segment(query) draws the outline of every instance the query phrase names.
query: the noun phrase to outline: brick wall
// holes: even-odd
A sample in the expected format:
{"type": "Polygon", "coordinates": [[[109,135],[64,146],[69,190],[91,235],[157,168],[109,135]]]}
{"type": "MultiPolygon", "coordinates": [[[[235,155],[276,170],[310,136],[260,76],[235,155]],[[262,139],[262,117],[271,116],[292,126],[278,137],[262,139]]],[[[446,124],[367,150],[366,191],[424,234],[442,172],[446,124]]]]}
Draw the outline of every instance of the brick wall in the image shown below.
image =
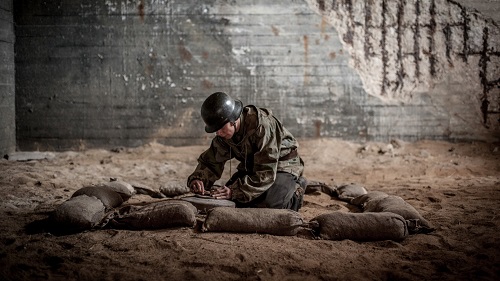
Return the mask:
{"type": "MultiPolygon", "coordinates": [[[[371,50],[411,69],[428,69],[429,60],[419,53],[429,54],[428,46],[420,48],[417,58],[397,61],[398,42],[388,35],[397,28],[394,21],[390,30],[379,25],[369,30],[374,34],[386,34],[382,50],[378,39],[366,45],[357,36],[363,33],[363,23],[356,17],[368,17],[361,1],[332,1],[343,4],[334,9],[323,4],[330,1],[208,1],[72,1],[41,1],[15,0],[16,39],[16,105],[18,146],[28,149],[72,149],[97,146],[139,145],[152,140],[174,145],[206,143],[210,136],[204,133],[199,109],[206,96],[216,91],[225,91],[245,102],[270,108],[297,137],[336,137],[360,141],[399,138],[407,140],[427,139],[488,139],[498,135],[498,123],[491,118],[485,124],[481,108],[482,85],[477,70],[482,56],[470,56],[466,62],[453,59],[458,64],[436,79],[424,74],[417,79],[409,75],[401,77],[409,80],[396,92],[392,83],[385,84],[387,95],[381,95],[380,72],[389,74],[386,81],[398,81],[383,63],[380,68],[369,59],[359,60],[359,55],[366,50],[371,50]],[[349,33],[331,17],[336,13],[358,31],[349,33]],[[360,70],[363,63],[371,65],[374,75],[360,70]],[[350,19],[348,2],[353,4],[350,19]],[[464,81],[464,73],[474,78],[464,81]],[[473,68],[471,73],[463,70],[473,68]]],[[[488,27],[489,77],[498,72],[498,30],[482,21],[478,26],[488,27]]],[[[409,35],[415,17],[409,11],[405,20],[409,22],[400,33],[409,35]]],[[[440,37],[432,44],[446,50],[446,34],[439,31],[440,37]]],[[[488,92],[490,106],[498,106],[498,97],[488,92]]],[[[427,9],[419,12],[421,21],[428,19],[431,12],[427,9]]],[[[462,16],[468,12],[459,8],[449,16],[462,16]]],[[[435,26],[441,27],[442,18],[437,18],[435,26]]],[[[431,50],[445,64],[449,62],[431,50]]],[[[487,83],[496,83],[491,76],[487,83]]],[[[375,19],[376,9],[371,14],[375,19]]],[[[367,1],[377,3],[386,1],[367,1]]]]}
{"type": "Polygon", "coordinates": [[[5,154],[15,150],[15,81],[14,54],[14,32],[13,17],[12,0],[0,0],[0,158],[5,154]]]}

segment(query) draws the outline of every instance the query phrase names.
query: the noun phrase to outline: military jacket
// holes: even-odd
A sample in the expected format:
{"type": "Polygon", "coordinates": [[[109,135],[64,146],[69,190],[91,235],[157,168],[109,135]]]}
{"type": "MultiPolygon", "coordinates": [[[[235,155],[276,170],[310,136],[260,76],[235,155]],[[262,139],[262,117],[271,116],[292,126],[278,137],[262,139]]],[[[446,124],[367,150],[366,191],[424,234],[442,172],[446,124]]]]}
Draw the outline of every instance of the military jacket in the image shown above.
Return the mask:
{"type": "Polygon", "coordinates": [[[270,110],[249,105],[244,108],[240,118],[240,128],[229,141],[217,135],[212,141],[210,147],[199,156],[197,168],[188,178],[188,187],[194,179],[203,181],[205,188],[209,189],[222,175],[225,163],[234,157],[241,162],[237,168],[244,176],[240,177],[229,187],[232,191],[232,199],[244,203],[250,202],[271,187],[274,182],[277,172],[287,172],[297,176],[301,175],[304,167],[302,161],[298,155],[291,158],[286,156],[299,147],[298,143],[292,135],[281,123],[278,119],[273,116],[270,110]]]}

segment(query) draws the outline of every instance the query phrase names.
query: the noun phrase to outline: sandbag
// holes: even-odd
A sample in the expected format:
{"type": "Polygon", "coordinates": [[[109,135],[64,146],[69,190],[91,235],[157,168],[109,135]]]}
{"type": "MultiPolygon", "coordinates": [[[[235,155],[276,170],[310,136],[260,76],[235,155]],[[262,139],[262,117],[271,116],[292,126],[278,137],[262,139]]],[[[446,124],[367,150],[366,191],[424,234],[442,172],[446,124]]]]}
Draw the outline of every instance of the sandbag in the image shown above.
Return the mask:
{"type": "Polygon", "coordinates": [[[122,198],[124,202],[128,200],[129,198],[135,194],[135,189],[129,183],[121,181],[112,181],[108,182],[100,183],[96,185],[95,186],[108,188],[118,193],[122,198]]]}
{"type": "Polygon", "coordinates": [[[391,212],[397,214],[401,216],[406,220],[414,220],[414,224],[409,229],[410,233],[427,233],[433,231],[434,227],[424,218],[420,214],[414,207],[398,196],[389,195],[385,197],[380,197],[369,201],[363,204],[363,212],[391,212]]]}
{"type": "Polygon", "coordinates": [[[87,186],[80,189],[73,193],[72,197],[76,197],[82,195],[86,195],[90,197],[94,196],[102,202],[106,209],[108,209],[120,206],[123,202],[122,197],[118,193],[111,189],[104,186],[87,186]]]}
{"type": "Polygon", "coordinates": [[[291,236],[296,235],[298,231],[304,222],[299,213],[291,210],[285,209],[253,208],[243,208],[217,207],[209,210],[201,231],[208,232],[227,232],[250,233],[263,233],[284,236],[291,236]]]}
{"type": "Polygon", "coordinates": [[[132,182],[130,183],[136,192],[137,194],[141,194],[148,195],[154,198],[166,198],[166,196],[160,192],[160,191],[143,184],[135,182],[132,182]]]}
{"type": "Polygon", "coordinates": [[[160,192],[166,196],[169,197],[173,197],[185,194],[190,192],[190,188],[186,186],[186,182],[172,181],[164,184],[160,186],[160,192]]]}
{"type": "Polygon", "coordinates": [[[140,229],[158,229],[184,226],[193,227],[196,223],[196,216],[197,210],[193,205],[188,202],[177,200],[165,200],[141,205],[130,205],[124,206],[118,209],[113,213],[108,216],[106,226],[114,228],[139,230],[140,229]]]}
{"type": "Polygon", "coordinates": [[[408,236],[408,232],[405,219],[399,215],[387,212],[379,213],[355,213],[333,212],[331,213],[323,214],[316,217],[310,221],[312,227],[315,234],[323,239],[334,240],[342,240],[347,239],[357,241],[372,241],[387,240],[402,241],[408,236]]]}
{"type": "Polygon", "coordinates": [[[362,208],[364,204],[372,200],[375,200],[380,198],[384,198],[388,196],[390,196],[389,195],[383,192],[377,191],[373,191],[371,192],[367,192],[367,194],[361,195],[352,199],[351,199],[350,203],[354,205],[362,208]]]}
{"type": "Polygon", "coordinates": [[[367,194],[367,190],[362,186],[357,184],[352,183],[350,184],[342,185],[336,188],[335,193],[338,198],[343,201],[349,202],[353,199],[357,197],[362,195],[367,194]]]}
{"type": "Polygon", "coordinates": [[[210,210],[216,207],[228,207],[235,208],[235,202],[229,200],[221,199],[217,199],[211,198],[207,196],[206,198],[198,195],[194,196],[187,196],[180,199],[189,202],[195,206],[198,210],[199,212],[204,214],[208,212],[210,210]]]}
{"type": "Polygon", "coordinates": [[[96,197],[92,197],[85,195],[78,195],[80,196],[73,197],[59,205],[50,216],[50,220],[55,227],[57,227],[60,232],[76,232],[90,229],[99,224],[105,215],[105,207],[101,200],[97,199],[96,197]]]}
{"type": "Polygon", "coordinates": [[[336,193],[336,188],[328,185],[325,183],[317,181],[309,181],[309,179],[306,183],[305,192],[305,194],[310,194],[320,192],[324,193],[331,196],[337,196],[336,193]]]}

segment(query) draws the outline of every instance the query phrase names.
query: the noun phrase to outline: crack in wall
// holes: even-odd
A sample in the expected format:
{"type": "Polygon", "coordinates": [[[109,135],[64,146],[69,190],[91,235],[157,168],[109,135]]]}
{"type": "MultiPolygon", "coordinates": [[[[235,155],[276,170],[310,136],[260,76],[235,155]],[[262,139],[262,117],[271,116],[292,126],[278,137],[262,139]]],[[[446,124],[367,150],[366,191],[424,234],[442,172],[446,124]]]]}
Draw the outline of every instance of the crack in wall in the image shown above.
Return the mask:
{"type": "Polygon", "coordinates": [[[430,15],[431,17],[429,27],[429,54],[430,68],[430,72],[431,76],[435,76],[437,74],[436,69],[436,64],[438,63],[437,58],[435,52],[435,40],[437,24],[436,23],[436,10],[435,1],[431,0],[430,9],[430,15]]]}
{"type": "Polygon", "coordinates": [[[380,44],[381,44],[382,48],[382,60],[383,64],[382,67],[382,79],[381,92],[381,96],[385,96],[386,94],[386,87],[389,83],[387,76],[388,62],[388,52],[386,48],[387,44],[386,45],[387,35],[386,19],[387,9],[387,5],[386,0],[382,0],[382,36],[380,44]]]}
{"type": "Polygon", "coordinates": [[[416,18],[414,28],[414,54],[413,52],[414,57],[415,69],[415,75],[419,80],[420,76],[420,59],[421,61],[419,49],[420,51],[420,0],[415,1],[415,14],[416,18]]]}
{"type": "Polygon", "coordinates": [[[373,4],[373,0],[367,0],[365,3],[365,14],[364,21],[365,31],[364,46],[364,50],[365,60],[369,59],[369,56],[374,56],[373,50],[373,46],[370,41],[370,37],[371,39],[372,35],[370,32],[371,23],[372,19],[371,7],[373,4]]]}
{"type": "Polygon", "coordinates": [[[404,86],[404,78],[406,74],[405,75],[403,60],[403,50],[402,45],[403,29],[404,7],[402,3],[398,3],[397,24],[397,59],[399,62],[399,68],[397,72],[397,83],[395,89],[394,87],[394,91],[396,91],[404,86]]]}
{"type": "Polygon", "coordinates": [[[469,48],[468,42],[469,40],[469,33],[468,35],[469,29],[469,22],[470,20],[467,12],[465,8],[461,7],[461,12],[463,19],[463,23],[462,21],[463,27],[463,51],[462,55],[464,62],[468,62],[469,48]]]}
{"type": "Polygon", "coordinates": [[[453,47],[453,42],[451,38],[452,36],[451,26],[450,24],[446,24],[445,29],[444,27],[443,31],[445,38],[445,46],[446,50],[445,52],[448,63],[451,67],[453,65],[451,56],[453,47]]]}

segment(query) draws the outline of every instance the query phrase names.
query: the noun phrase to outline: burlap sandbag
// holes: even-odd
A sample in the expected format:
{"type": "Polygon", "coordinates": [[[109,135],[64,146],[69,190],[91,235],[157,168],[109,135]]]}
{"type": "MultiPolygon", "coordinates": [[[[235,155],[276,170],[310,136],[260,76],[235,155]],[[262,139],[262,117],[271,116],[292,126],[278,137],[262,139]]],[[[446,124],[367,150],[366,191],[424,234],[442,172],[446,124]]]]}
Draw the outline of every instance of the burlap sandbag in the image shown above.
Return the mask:
{"type": "Polygon", "coordinates": [[[364,204],[372,200],[375,200],[380,198],[384,198],[388,196],[390,196],[389,195],[383,192],[377,191],[374,191],[370,192],[365,193],[367,194],[361,195],[359,196],[352,199],[351,199],[350,203],[354,205],[362,208],[364,204]]]}
{"type": "Polygon", "coordinates": [[[196,218],[197,208],[188,202],[177,200],[165,200],[141,205],[130,205],[121,207],[107,217],[107,226],[114,228],[139,230],[140,229],[158,229],[184,226],[193,227],[196,223],[196,218]]]}
{"type": "Polygon", "coordinates": [[[82,195],[73,197],[59,205],[50,216],[50,219],[54,227],[57,228],[58,232],[76,232],[90,229],[97,225],[105,217],[105,207],[101,200],[100,200],[95,197],[90,197],[86,195],[82,195]]]}
{"type": "Polygon", "coordinates": [[[118,181],[112,181],[108,182],[100,183],[96,185],[95,186],[108,188],[118,193],[122,198],[124,202],[128,200],[131,196],[133,196],[136,192],[132,185],[126,182],[117,180],[118,181]]]}
{"type": "Polygon", "coordinates": [[[306,180],[305,194],[319,193],[321,192],[331,196],[337,196],[336,192],[336,188],[326,184],[326,183],[321,182],[317,181],[314,181],[306,180]]]}
{"type": "Polygon", "coordinates": [[[194,205],[201,214],[206,214],[209,210],[214,208],[217,207],[229,207],[234,208],[236,207],[235,202],[228,200],[223,199],[205,198],[198,197],[198,195],[194,196],[187,196],[180,199],[188,202],[194,205]]]}
{"type": "Polygon", "coordinates": [[[316,216],[310,223],[315,233],[323,239],[334,240],[342,240],[347,239],[357,241],[372,241],[387,240],[402,241],[408,236],[408,232],[405,219],[397,214],[387,212],[381,213],[355,213],[334,212],[316,216]]]}
{"type": "Polygon", "coordinates": [[[170,181],[160,186],[160,192],[164,195],[168,197],[173,197],[185,194],[190,192],[190,188],[186,186],[186,182],[174,181],[170,181]]]}
{"type": "Polygon", "coordinates": [[[419,212],[411,205],[405,201],[405,200],[398,196],[389,195],[385,197],[380,197],[369,201],[363,204],[363,212],[391,212],[397,214],[401,216],[406,220],[414,220],[414,224],[409,229],[410,233],[427,233],[435,230],[431,223],[421,216],[419,212]]]}
{"type": "Polygon", "coordinates": [[[362,186],[358,184],[351,183],[351,184],[342,185],[336,188],[335,193],[340,200],[348,202],[357,197],[362,195],[367,194],[367,190],[362,186]]]}
{"type": "Polygon", "coordinates": [[[227,232],[250,233],[263,233],[284,236],[291,236],[296,235],[301,226],[305,223],[299,213],[288,209],[249,208],[217,207],[209,210],[201,231],[208,232],[227,232]]]}
{"type": "Polygon", "coordinates": [[[141,194],[148,195],[154,198],[166,198],[166,196],[165,195],[161,193],[159,189],[156,189],[141,183],[135,182],[130,182],[130,183],[136,192],[137,194],[141,194]]]}
{"type": "Polygon", "coordinates": [[[111,189],[104,186],[86,186],[76,191],[71,197],[76,197],[82,195],[86,195],[90,197],[94,196],[100,200],[104,205],[108,209],[120,206],[123,202],[122,197],[118,193],[111,189]]]}

